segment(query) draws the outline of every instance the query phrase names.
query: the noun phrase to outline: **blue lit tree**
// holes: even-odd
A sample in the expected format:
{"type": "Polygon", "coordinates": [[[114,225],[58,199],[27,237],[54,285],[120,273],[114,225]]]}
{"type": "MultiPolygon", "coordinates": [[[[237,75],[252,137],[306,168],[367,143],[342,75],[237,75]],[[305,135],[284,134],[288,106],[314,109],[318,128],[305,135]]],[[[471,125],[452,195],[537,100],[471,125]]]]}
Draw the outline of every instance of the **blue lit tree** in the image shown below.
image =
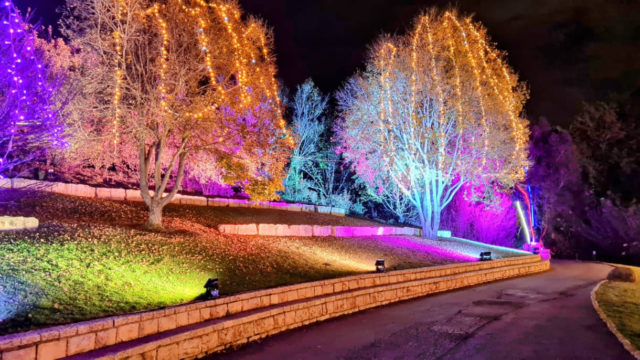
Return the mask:
{"type": "Polygon", "coordinates": [[[357,174],[372,190],[381,195],[394,192],[408,199],[417,212],[422,228],[423,237],[435,239],[440,225],[441,213],[465,183],[487,186],[497,184],[506,189],[524,179],[524,172],[528,165],[527,154],[528,122],[519,117],[528,94],[515,73],[506,63],[501,53],[495,49],[484,28],[470,18],[459,17],[455,12],[438,13],[430,11],[417,18],[413,31],[402,37],[383,36],[373,47],[366,69],[349,80],[337,95],[341,121],[337,136],[343,154],[357,174]]]}
{"type": "Polygon", "coordinates": [[[63,128],[58,117],[61,104],[54,98],[61,83],[47,62],[46,41],[37,39],[36,28],[26,22],[11,1],[5,0],[0,3],[0,72],[0,175],[16,175],[15,170],[21,165],[46,156],[48,150],[63,146],[63,128]]]}

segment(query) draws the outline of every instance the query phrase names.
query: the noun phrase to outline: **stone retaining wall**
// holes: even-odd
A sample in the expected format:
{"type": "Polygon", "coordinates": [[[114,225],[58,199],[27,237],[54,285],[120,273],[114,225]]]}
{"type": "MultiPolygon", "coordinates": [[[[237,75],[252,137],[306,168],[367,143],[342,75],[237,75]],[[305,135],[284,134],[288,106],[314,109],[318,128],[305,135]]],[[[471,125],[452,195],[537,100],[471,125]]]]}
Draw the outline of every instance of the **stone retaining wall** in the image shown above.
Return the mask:
{"type": "Polygon", "coordinates": [[[416,228],[408,227],[400,227],[378,226],[374,227],[360,226],[337,226],[303,225],[271,224],[255,224],[224,224],[218,225],[218,230],[222,233],[228,234],[243,235],[277,236],[296,237],[324,237],[328,236],[343,237],[356,237],[375,236],[390,235],[417,236],[421,236],[421,230],[416,228]]]}
{"type": "MultiPolygon", "coordinates": [[[[108,188],[93,187],[88,185],[41,181],[29,179],[17,178],[12,179],[0,179],[0,188],[27,189],[31,189],[68,195],[83,197],[113,200],[142,201],[140,190],[132,189],[108,188]]],[[[176,194],[171,203],[206,206],[231,207],[266,208],[270,208],[289,211],[306,212],[315,212],[340,216],[345,216],[345,209],[305,204],[278,202],[264,202],[241,199],[214,198],[176,194]]]]}
{"type": "Polygon", "coordinates": [[[121,348],[107,348],[71,358],[68,360],[93,359],[154,359],[158,360],[191,359],[260,339],[276,333],[324,320],[383,305],[431,294],[508,278],[532,274],[548,270],[549,261],[509,266],[442,277],[425,279],[366,288],[310,299],[257,310],[245,315],[232,316],[224,319],[212,320],[189,326],[178,331],[165,333],[121,348]]]}
{"type": "Polygon", "coordinates": [[[28,230],[37,229],[39,225],[38,219],[33,217],[20,217],[0,216],[0,231],[7,231],[28,230]]]}
{"type": "MultiPolygon", "coordinates": [[[[422,290],[412,290],[414,286],[405,284],[438,284],[440,280],[462,276],[464,286],[479,283],[467,279],[467,274],[497,271],[498,277],[490,277],[490,281],[507,276],[522,274],[521,270],[499,270],[504,268],[515,269],[525,268],[527,272],[541,271],[548,268],[548,262],[542,263],[539,256],[533,255],[491,261],[448,265],[381,273],[373,273],[299,284],[244,293],[213,300],[171,307],[154,311],[105,318],[0,337],[0,355],[1,360],[22,359],[35,359],[42,360],[74,355],[157,334],[188,326],[199,326],[204,321],[215,319],[226,324],[220,329],[214,326],[216,332],[236,326],[222,318],[260,309],[277,307],[283,316],[296,317],[294,313],[307,307],[298,308],[294,305],[287,305],[286,310],[280,307],[292,302],[317,301],[311,299],[321,297],[323,302],[309,307],[324,304],[321,315],[316,314],[317,308],[307,310],[314,314],[311,318],[292,323],[288,320],[280,326],[274,321],[271,329],[246,337],[245,341],[256,336],[260,337],[309,322],[340,315],[346,311],[355,311],[364,304],[370,307],[407,298],[403,294],[418,296],[437,291],[443,291],[458,286],[440,285],[429,285],[422,290]],[[380,286],[386,287],[384,291],[398,292],[396,297],[387,296],[378,300],[374,294],[381,292],[380,286]],[[359,295],[368,296],[367,302],[360,304],[359,295]],[[358,307],[343,307],[353,301],[359,303],[358,307]],[[345,292],[355,292],[351,295],[341,294],[345,292]]],[[[207,351],[236,343],[235,335],[221,335],[221,340],[230,337],[234,339],[221,341],[207,351]]],[[[276,316],[265,310],[264,319],[276,316]]]]}

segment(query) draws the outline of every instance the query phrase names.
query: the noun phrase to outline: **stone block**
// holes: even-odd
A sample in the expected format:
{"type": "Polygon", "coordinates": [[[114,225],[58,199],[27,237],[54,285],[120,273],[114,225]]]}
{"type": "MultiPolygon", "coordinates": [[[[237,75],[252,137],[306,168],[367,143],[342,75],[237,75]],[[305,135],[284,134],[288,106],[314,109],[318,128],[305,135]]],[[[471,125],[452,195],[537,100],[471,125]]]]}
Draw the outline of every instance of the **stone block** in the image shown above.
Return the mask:
{"type": "Polygon", "coordinates": [[[176,315],[174,314],[162,317],[158,319],[158,330],[159,332],[163,332],[169,330],[175,329],[177,325],[176,324],[176,315]]]}
{"type": "Polygon", "coordinates": [[[237,234],[237,225],[233,224],[220,224],[222,225],[218,225],[218,231],[222,233],[229,234],[237,234]]]}
{"type": "Polygon", "coordinates": [[[255,224],[238,224],[236,227],[236,234],[241,235],[257,235],[258,233],[257,225],[255,224]]]}
{"type": "Polygon", "coordinates": [[[176,323],[177,327],[185,326],[189,324],[188,312],[184,311],[186,312],[177,313],[176,316],[176,323]]]}
{"type": "Polygon", "coordinates": [[[302,237],[309,237],[313,236],[313,227],[310,225],[289,225],[289,236],[302,237]]]}
{"type": "Polygon", "coordinates": [[[228,199],[229,208],[230,207],[249,207],[250,205],[248,200],[244,199],[228,199]]]}
{"type": "Polygon", "coordinates": [[[50,182],[47,191],[50,192],[61,194],[69,195],[73,195],[71,190],[70,187],[71,184],[64,183],[58,182],[52,182],[51,184],[50,182]]]}
{"type": "Polygon", "coordinates": [[[200,312],[200,321],[205,321],[211,319],[211,313],[210,308],[206,307],[199,310],[200,312]]]}
{"type": "Polygon", "coordinates": [[[12,179],[8,178],[0,178],[0,189],[8,189],[12,188],[12,179]]]}
{"type": "Polygon", "coordinates": [[[189,324],[193,324],[199,322],[200,322],[200,311],[198,310],[193,310],[188,312],[188,322],[189,324]]]}
{"type": "Polygon", "coordinates": [[[288,210],[286,209],[290,204],[283,202],[271,201],[267,203],[269,207],[270,208],[284,210],[288,210]]]}
{"type": "Polygon", "coordinates": [[[287,326],[294,324],[296,321],[295,311],[289,311],[285,313],[285,317],[284,321],[286,327],[287,326]]]}
{"type": "Polygon", "coordinates": [[[88,334],[78,335],[68,339],[67,350],[67,355],[69,356],[73,355],[87,352],[95,349],[95,345],[96,333],[89,333],[88,334]]]}
{"type": "Polygon", "coordinates": [[[178,345],[179,347],[179,359],[183,359],[193,357],[199,354],[201,345],[201,337],[196,337],[198,338],[194,338],[181,341],[178,345]]]}
{"type": "Polygon", "coordinates": [[[140,323],[139,333],[139,337],[143,337],[149,335],[157,333],[159,329],[159,326],[158,319],[149,319],[151,320],[147,320],[140,323]]]}
{"type": "Polygon", "coordinates": [[[277,225],[275,224],[258,224],[258,234],[264,236],[277,236],[277,228],[276,230],[277,225]]]}
{"type": "Polygon", "coordinates": [[[71,193],[70,195],[81,197],[91,198],[95,198],[96,196],[96,191],[94,187],[88,185],[80,184],[69,184],[68,186],[71,193]]]}
{"type": "Polygon", "coordinates": [[[225,207],[229,206],[229,199],[221,198],[209,198],[207,202],[207,204],[208,206],[225,207]]]}
{"type": "Polygon", "coordinates": [[[179,349],[178,344],[170,344],[168,345],[162,346],[158,348],[157,353],[157,360],[174,360],[179,359],[179,349]]]}
{"type": "Polygon", "coordinates": [[[312,232],[314,237],[322,237],[331,236],[332,234],[332,228],[331,226],[327,226],[313,225],[312,232]]]}
{"type": "Polygon", "coordinates": [[[46,182],[36,180],[20,178],[12,178],[12,189],[25,189],[42,190],[46,191],[48,187],[46,182]]]}
{"type": "Polygon", "coordinates": [[[316,205],[316,211],[319,213],[327,214],[331,214],[331,207],[326,206],[322,206],[318,205],[317,207],[316,205]]]}
{"type": "Polygon", "coordinates": [[[96,334],[95,345],[96,349],[112,345],[116,343],[116,336],[117,328],[107,329],[102,331],[98,331],[96,334]]]}
{"type": "Polygon", "coordinates": [[[202,196],[197,196],[181,195],[179,201],[180,204],[192,205],[203,206],[207,206],[207,198],[202,196]]]}
{"type": "Polygon", "coordinates": [[[209,333],[202,336],[201,339],[201,346],[205,351],[209,351],[215,348],[219,345],[218,336],[218,331],[214,331],[209,333]]]}
{"type": "Polygon", "coordinates": [[[2,355],[2,360],[36,360],[36,345],[29,347],[11,351],[3,352],[2,355]]]}
{"type": "Polygon", "coordinates": [[[299,204],[301,209],[301,211],[306,212],[315,212],[315,205],[307,204],[299,204]]]}
{"type": "Polygon", "coordinates": [[[143,201],[141,194],[141,191],[136,189],[126,189],[125,192],[127,201],[143,201]]]}
{"type": "Polygon", "coordinates": [[[234,314],[238,313],[242,311],[242,301],[236,301],[228,304],[227,303],[229,315],[230,314],[234,314]]]}
{"type": "Polygon", "coordinates": [[[0,231],[5,230],[20,230],[24,228],[24,218],[22,217],[17,217],[1,216],[0,219],[0,231]]]}
{"type": "Polygon", "coordinates": [[[105,319],[101,319],[86,321],[80,323],[76,323],[77,327],[77,334],[83,334],[91,332],[94,332],[105,329],[113,327],[113,320],[108,318],[105,319]]]}
{"type": "Polygon", "coordinates": [[[287,206],[283,208],[284,210],[297,212],[301,212],[302,210],[302,204],[295,203],[293,204],[287,204],[287,206]]]}
{"type": "Polygon", "coordinates": [[[253,203],[253,207],[255,208],[259,208],[263,209],[270,208],[269,202],[257,201],[253,203]]]}
{"type": "Polygon", "coordinates": [[[24,218],[24,229],[37,229],[39,225],[39,221],[37,218],[33,217],[28,217],[24,218]]]}
{"type": "Polygon", "coordinates": [[[438,230],[437,233],[437,237],[448,238],[449,238],[453,235],[452,234],[450,230],[438,230]]]}
{"type": "Polygon", "coordinates": [[[211,316],[213,318],[220,318],[226,316],[228,309],[228,305],[226,304],[220,304],[210,308],[211,316]]]}
{"type": "Polygon", "coordinates": [[[116,338],[116,342],[122,342],[132,340],[138,338],[139,332],[139,323],[131,323],[125,325],[119,326],[117,329],[116,338]]]}
{"type": "Polygon", "coordinates": [[[354,235],[356,227],[344,226],[334,226],[334,236],[339,237],[353,237],[356,235],[354,235]]]}
{"type": "Polygon", "coordinates": [[[42,343],[37,345],[37,360],[53,360],[65,357],[67,354],[67,340],[65,339],[42,343]]]}
{"type": "Polygon", "coordinates": [[[274,329],[282,329],[285,325],[285,315],[284,313],[280,313],[273,316],[274,324],[274,329]]]}
{"type": "Polygon", "coordinates": [[[333,215],[341,216],[345,216],[346,214],[346,210],[341,208],[331,207],[330,213],[333,215]]]}
{"type": "Polygon", "coordinates": [[[96,188],[96,197],[100,199],[113,200],[125,200],[126,198],[126,191],[125,189],[113,188],[96,188]]]}
{"type": "Polygon", "coordinates": [[[256,297],[248,299],[242,301],[242,307],[243,311],[254,310],[252,309],[260,308],[261,304],[260,297],[256,297]]]}

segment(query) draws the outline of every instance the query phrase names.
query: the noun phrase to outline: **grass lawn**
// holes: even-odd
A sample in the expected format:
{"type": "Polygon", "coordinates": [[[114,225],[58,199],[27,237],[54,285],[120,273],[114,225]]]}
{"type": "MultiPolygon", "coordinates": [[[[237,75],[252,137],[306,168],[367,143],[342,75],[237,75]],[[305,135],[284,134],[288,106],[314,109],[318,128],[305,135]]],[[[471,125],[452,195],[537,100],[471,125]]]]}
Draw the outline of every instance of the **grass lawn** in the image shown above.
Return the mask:
{"type": "MultiPolygon", "coordinates": [[[[264,209],[224,208],[169,205],[165,212],[166,232],[149,232],[140,228],[147,216],[144,204],[89,199],[30,191],[7,190],[0,192],[0,215],[37,216],[41,224],[37,231],[0,232],[0,334],[22,331],[46,326],[163,307],[192,301],[204,292],[203,285],[209,277],[219,277],[222,295],[372,271],[376,258],[385,258],[389,270],[422,267],[470,260],[447,250],[434,252],[437,247],[406,238],[293,238],[222,235],[215,228],[216,224],[249,222],[369,226],[377,224],[367,220],[321,214],[264,209]]],[[[472,249],[475,255],[483,249],[472,249]]]]}
{"type": "Polygon", "coordinates": [[[635,282],[608,281],[600,286],[596,294],[596,299],[601,308],[609,319],[614,322],[619,332],[623,335],[634,345],[636,349],[640,349],[640,267],[630,267],[635,273],[635,282]]]}

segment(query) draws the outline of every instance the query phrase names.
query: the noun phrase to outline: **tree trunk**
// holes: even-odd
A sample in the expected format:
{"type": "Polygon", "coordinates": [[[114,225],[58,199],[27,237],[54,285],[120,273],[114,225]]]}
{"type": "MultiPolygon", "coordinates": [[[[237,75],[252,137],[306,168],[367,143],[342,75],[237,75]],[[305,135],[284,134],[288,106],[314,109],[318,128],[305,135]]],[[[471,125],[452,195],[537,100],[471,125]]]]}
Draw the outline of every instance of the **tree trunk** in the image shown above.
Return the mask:
{"type": "Polygon", "coordinates": [[[145,224],[145,228],[152,230],[158,230],[163,228],[162,221],[162,216],[163,206],[154,201],[148,206],[149,210],[149,215],[147,223],[145,224]]]}
{"type": "Polygon", "coordinates": [[[422,231],[422,238],[433,240],[437,240],[437,232],[439,228],[440,222],[440,208],[438,198],[435,202],[427,196],[427,200],[422,203],[422,207],[419,211],[419,217],[421,225],[422,231]]]}

